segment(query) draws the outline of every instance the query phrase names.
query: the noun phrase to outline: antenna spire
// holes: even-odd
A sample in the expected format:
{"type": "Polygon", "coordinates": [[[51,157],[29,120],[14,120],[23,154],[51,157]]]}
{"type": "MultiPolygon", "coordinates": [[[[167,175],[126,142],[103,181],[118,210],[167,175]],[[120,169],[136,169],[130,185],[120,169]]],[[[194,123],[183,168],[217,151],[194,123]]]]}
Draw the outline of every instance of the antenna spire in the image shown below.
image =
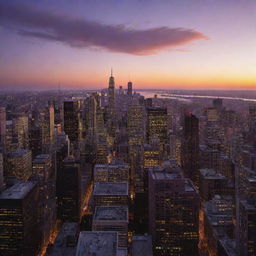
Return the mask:
{"type": "Polygon", "coordinates": [[[113,68],[111,66],[111,78],[113,75],[113,68]]]}

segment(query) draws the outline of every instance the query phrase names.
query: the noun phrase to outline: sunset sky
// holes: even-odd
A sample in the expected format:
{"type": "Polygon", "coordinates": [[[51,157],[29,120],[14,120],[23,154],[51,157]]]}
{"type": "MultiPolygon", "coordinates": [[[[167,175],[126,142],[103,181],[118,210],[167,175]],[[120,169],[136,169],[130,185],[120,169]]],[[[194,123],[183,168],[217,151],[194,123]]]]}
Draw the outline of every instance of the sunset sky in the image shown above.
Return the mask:
{"type": "Polygon", "coordinates": [[[190,89],[256,89],[256,0],[250,0],[73,0],[55,0],[29,1],[0,0],[0,89],[57,89],[59,82],[64,89],[74,88],[95,89],[106,87],[111,67],[113,68],[117,86],[121,85],[126,86],[129,79],[133,81],[135,88],[190,89]]]}

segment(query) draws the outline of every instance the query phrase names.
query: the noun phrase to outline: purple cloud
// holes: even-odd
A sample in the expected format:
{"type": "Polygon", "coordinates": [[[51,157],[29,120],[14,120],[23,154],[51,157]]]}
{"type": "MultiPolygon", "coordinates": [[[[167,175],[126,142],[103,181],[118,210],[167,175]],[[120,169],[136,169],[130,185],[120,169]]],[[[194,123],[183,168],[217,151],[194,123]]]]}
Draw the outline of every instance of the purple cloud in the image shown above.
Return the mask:
{"type": "Polygon", "coordinates": [[[70,46],[82,48],[89,47],[94,47],[103,48],[115,52],[120,52],[137,55],[149,55],[157,52],[164,48],[176,47],[198,39],[207,39],[207,36],[197,31],[189,29],[179,28],[160,27],[142,30],[130,29],[122,25],[107,25],[91,21],[64,16],[33,9],[27,5],[0,3],[0,25],[16,30],[23,36],[28,36],[48,40],[61,42],[70,46]]]}

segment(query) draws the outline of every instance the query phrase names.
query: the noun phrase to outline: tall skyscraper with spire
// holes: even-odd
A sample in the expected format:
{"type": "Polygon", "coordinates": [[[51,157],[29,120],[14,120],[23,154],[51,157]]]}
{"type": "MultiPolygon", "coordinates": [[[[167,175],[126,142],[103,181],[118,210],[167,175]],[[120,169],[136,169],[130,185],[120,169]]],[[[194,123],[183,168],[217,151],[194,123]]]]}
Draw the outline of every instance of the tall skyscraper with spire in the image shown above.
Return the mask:
{"type": "Polygon", "coordinates": [[[113,75],[113,71],[111,67],[111,75],[109,79],[108,96],[108,123],[109,133],[113,136],[114,136],[115,128],[115,124],[114,126],[115,120],[115,83],[113,75]]]}
{"type": "Polygon", "coordinates": [[[113,71],[111,67],[111,75],[109,79],[108,96],[108,104],[111,116],[113,113],[114,115],[115,103],[115,94],[114,96],[115,88],[115,83],[113,75],[113,71]]]}

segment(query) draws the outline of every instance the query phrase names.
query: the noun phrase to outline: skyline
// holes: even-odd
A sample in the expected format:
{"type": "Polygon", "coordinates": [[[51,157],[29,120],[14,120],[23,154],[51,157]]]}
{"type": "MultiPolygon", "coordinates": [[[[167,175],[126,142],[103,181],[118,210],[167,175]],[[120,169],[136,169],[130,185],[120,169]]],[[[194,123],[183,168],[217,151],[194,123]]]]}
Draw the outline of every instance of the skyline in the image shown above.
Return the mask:
{"type": "Polygon", "coordinates": [[[160,1],[118,1],[110,0],[105,2],[97,1],[77,1],[75,5],[64,1],[45,1],[41,3],[33,3],[27,0],[19,4],[17,0],[10,4],[4,0],[0,4],[0,36],[2,40],[0,50],[0,89],[57,89],[60,82],[62,88],[69,89],[98,89],[107,87],[106,81],[112,66],[117,86],[121,85],[125,86],[130,79],[137,89],[255,89],[256,73],[254,69],[256,62],[256,42],[254,22],[256,15],[256,4],[253,0],[221,1],[204,1],[200,0],[188,1],[160,1]]]}

